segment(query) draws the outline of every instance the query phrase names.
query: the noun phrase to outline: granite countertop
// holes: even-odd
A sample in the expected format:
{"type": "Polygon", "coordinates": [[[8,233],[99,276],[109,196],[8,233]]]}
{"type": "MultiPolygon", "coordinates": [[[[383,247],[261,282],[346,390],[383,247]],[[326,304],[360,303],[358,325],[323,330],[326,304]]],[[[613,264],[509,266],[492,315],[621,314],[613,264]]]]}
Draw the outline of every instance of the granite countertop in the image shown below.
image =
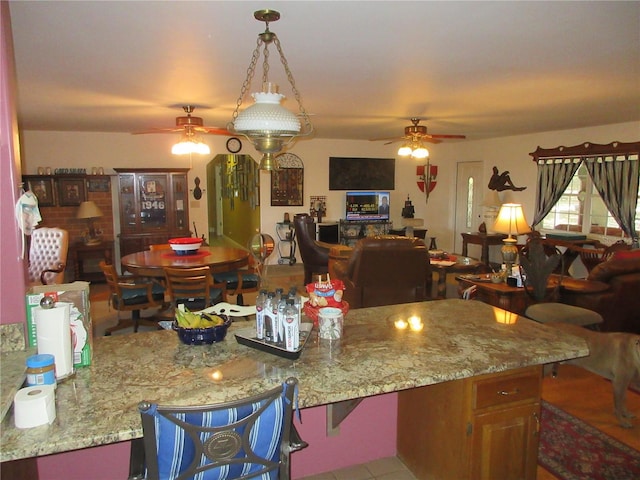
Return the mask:
{"type": "Polygon", "coordinates": [[[565,360],[588,355],[587,345],[582,339],[479,302],[451,299],[446,300],[352,310],[346,317],[342,339],[335,341],[318,339],[314,330],[299,360],[290,360],[238,344],[234,337],[234,330],[253,326],[254,322],[239,321],[231,326],[226,341],[208,346],[184,346],[173,331],[161,331],[95,338],[92,366],[77,370],[74,376],[60,383],[56,391],[57,417],[53,424],[24,430],[15,429],[12,408],[2,423],[0,461],[43,455],[128,440],[143,435],[137,405],[142,400],[181,405],[222,402],[247,396],[268,389],[292,376],[299,378],[299,406],[304,408],[390,392],[488,373],[565,360]],[[393,319],[414,315],[421,316],[423,327],[420,331],[394,329],[393,319]],[[497,323],[506,316],[516,322],[511,324],[497,323]]]}

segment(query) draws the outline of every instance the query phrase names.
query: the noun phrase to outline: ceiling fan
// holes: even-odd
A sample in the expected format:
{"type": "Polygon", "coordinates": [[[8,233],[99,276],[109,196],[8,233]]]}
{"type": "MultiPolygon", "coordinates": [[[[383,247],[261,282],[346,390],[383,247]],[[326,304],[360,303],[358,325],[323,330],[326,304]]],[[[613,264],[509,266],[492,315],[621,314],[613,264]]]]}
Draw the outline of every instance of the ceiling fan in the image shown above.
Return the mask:
{"type": "Polygon", "coordinates": [[[187,116],[180,116],[176,117],[176,122],[175,127],[159,128],[152,128],[143,131],[131,132],[135,134],[168,133],[184,132],[188,135],[203,134],[226,135],[231,136],[235,135],[225,128],[205,126],[202,118],[191,115],[195,109],[195,106],[187,105],[182,107],[187,116]]]}
{"type": "Polygon", "coordinates": [[[400,141],[418,142],[420,141],[437,144],[437,143],[441,143],[442,139],[465,139],[466,135],[436,134],[431,134],[427,133],[427,127],[423,125],[419,125],[421,118],[414,117],[410,119],[413,125],[404,127],[404,136],[384,138],[371,139],[371,141],[379,141],[386,140],[385,145],[400,141]]]}

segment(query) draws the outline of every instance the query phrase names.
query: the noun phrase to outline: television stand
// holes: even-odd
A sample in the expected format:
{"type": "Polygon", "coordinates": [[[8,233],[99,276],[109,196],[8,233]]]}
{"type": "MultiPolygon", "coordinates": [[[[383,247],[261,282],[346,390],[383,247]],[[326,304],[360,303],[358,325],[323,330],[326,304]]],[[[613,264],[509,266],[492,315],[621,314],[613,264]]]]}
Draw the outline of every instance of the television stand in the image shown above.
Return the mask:
{"type": "Polygon", "coordinates": [[[345,245],[352,246],[360,239],[365,237],[389,234],[389,231],[392,225],[392,222],[388,220],[347,220],[341,219],[339,225],[340,243],[345,245]]]}

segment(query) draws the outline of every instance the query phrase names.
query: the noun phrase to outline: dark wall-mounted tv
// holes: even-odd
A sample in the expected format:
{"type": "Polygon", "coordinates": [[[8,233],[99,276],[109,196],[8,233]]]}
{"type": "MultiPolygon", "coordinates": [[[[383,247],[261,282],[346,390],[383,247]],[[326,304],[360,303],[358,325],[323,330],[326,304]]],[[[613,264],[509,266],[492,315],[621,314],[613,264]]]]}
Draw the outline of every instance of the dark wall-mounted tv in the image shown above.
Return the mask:
{"type": "Polygon", "coordinates": [[[364,220],[389,220],[389,202],[390,196],[388,191],[360,191],[356,192],[346,192],[346,198],[345,217],[347,221],[364,220]]]}
{"type": "Polygon", "coordinates": [[[395,189],[395,158],[361,158],[339,157],[330,157],[329,162],[329,190],[373,190],[378,191],[395,189]]]}

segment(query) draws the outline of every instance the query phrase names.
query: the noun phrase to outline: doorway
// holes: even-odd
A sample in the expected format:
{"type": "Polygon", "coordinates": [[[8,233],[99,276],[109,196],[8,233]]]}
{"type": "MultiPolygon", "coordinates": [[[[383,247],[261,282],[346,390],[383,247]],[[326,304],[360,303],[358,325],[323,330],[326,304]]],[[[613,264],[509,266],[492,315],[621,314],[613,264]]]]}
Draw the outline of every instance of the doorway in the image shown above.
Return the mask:
{"type": "MultiPolygon", "coordinates": [[[[485,189],[483,173],[483,162],[459,162],[457,165],[456,188],[455,224],[454,241],[455,252],[462,252],[462,240],[461,233],[470,232],[477,232],[482,219],[482,211],[483,193],[485,189]]],[[[470,245],[468,255],[476,258],[480,258],[480,246],[470,245]],[[477,252],[472,248],[477,247],[477,252]]]]}
{"type": "Polygon", "coordinates": [[[208,232],[211,241],[230,240],[246,249],[251,239],[260,229],[259,183],[260,179],[258,166],[251,156],[247,155],[225,154],[217,154],[207,166],[207,178],[208,232]]]}

